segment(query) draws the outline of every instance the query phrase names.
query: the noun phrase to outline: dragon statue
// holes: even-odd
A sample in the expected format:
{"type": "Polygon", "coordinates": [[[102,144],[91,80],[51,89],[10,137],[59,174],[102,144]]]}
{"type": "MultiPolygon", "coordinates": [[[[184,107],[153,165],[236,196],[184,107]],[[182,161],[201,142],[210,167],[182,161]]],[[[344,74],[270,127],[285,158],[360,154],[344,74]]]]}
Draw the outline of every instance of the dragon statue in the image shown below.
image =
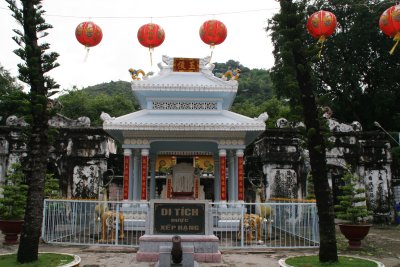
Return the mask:
{"type": "Polygon", "coordinates": [[[142,76],[142,78],[143,80],[145,76],[146,78],[146,73],[142,70],[141,69],[137,70],[136,70],[132,68],[130,68],[129,71],[133,80],[141,80],[141,78],[139,76],[140,73],[142,76]]]}
{"type": "Polygon", "coordinates": [[[222,77],[223,80],[238,80],[240,75],[241,70],[238,67],[234,72],[230,69],[227,71],[225,73],[222,77]]]}

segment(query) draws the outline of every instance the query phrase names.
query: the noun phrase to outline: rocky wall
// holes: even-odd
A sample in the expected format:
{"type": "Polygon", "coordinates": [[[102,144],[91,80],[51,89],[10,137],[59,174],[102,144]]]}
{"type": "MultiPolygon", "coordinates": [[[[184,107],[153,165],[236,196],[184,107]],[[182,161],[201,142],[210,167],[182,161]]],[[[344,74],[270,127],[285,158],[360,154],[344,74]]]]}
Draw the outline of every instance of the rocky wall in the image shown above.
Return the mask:
{"type": "MultiPolygon", "coordinates": [[[[391,167],[390,143],[384,133],[378,131],[370,132],[363,132],[359,123],[354,123],[349,125],[338,123],[329,118],[328,122],[331,130],[330,144],[327,150],[327,162],[329,183],[333,190],[334,200],[337,204],[337,196],[339,192],[339,187],[342,183],[341,178],[346,170],[350,165],[351,170],[361,178],[359,184],[366,189],[367,204],[377,216],[390,214],[393,200],[391,178],[392,178],[391,167]]],[[[287,123],[277,122],[278,129],[267,129],[246,151],[246,170],[252,173],[261,173],[260,178],[263,174],[266,198],[296,198],[303,199],[307,197],[307,189],[309,185],[307,178],[310,172],[309,158],[301,132],[301,128],[293,127],[287,123]],[[257,166],[250,166],[251,162],[258,162],[257,166]]]]}
{"type": "MultiPolygon", "coordinates": [[[[86,117],[79,118],[78,120],[72,120],[61,115],[56,115],[48,122],[52,129],[50,134],[52,142],[49,150],[48,167],[48,173],[53,173],[55,177],[59,179],[61,189],[63,197],[72,198],[97,198],[99,193],[99,188],[103,183],[103,178],[108,169],[108,160],[110,153],[116,153],[115,142],[100,128],[90,127],[90,120],[86,117]]],[[[26,124],[21,124],[22,118],[14,118],[11,120],[7,120],[6,126],[0,126],[0,182],[3,181],[6,174],[6,170],[10,168],[13,163],[18,162],[24,163],[27,155],[27,139],[24,133],[27,126],[26,124]]]]}

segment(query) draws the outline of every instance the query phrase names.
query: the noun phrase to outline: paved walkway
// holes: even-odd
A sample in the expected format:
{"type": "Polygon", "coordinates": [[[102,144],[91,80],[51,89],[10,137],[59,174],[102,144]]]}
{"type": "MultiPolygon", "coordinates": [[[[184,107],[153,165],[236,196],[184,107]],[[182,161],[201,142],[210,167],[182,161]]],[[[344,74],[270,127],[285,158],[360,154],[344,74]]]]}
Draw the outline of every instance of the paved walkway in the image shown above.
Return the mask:
{"type": "MultiPolygon", "coordinates": [[[[82,261],[80,267],[143,267],[154,266],[154,263],[140,263],[136,261],[136,249],[120,247],[92,246],[72,246],[49,244],[40,244],[40,252],[50,252],[67,253],[79,255],[82,261]]],[[[347,242],[341,234],[337,233],[338,247],[341,251],[341,255],[356,255],[377,260],[385,264],[386,267],[400,267],[400,226],[388,226],[380,227],[372,227],[368,236],[363,242],[363,249],[359,250],[347,250],[347,242]]],[[[204,267],[236,267],[249,266],[253,267],[278,266],[278,260],[288,256],[314,254],[318,253],[318,249],[258,249],[256,250],[222,250],[222,262],[211,264],[200,264],[204,267]]],[[[6,246],[0,243],[0,253],[14,253],[18,250],[18,245],[6,246]]],[[[4,239],[0,233],[0,240],[4,239]]]]}
{"type": "MultiPolygon", "coordinates": [[[[39,251],[46,252],[54,252],[75,254],[81,256],[81,263],[80,267],[151,267],[155,265],[154,263],[140,263],[136,261],[136,249],[109,247],[68,246],[42,244],[39,251]]],[[[203,267],[236,267],[249,266],[253,267],[278,266],[278,259],[292,255],[304,255],[317,253],[318,249],[279,250],[261,249],[252,251],[244,250],[230,250],[222,251],[223,255],[223,262],[219,263],[204,263],[199,265],[203,267]]],[[[400,259],[392,258],[379,259],[374,258],[384,263],[386,267],[400,267],[400,259]]],[[[0,253],[9,253],[17,251],[18,246],[15,245],[11,246],[1,246],[0,253]]]]}

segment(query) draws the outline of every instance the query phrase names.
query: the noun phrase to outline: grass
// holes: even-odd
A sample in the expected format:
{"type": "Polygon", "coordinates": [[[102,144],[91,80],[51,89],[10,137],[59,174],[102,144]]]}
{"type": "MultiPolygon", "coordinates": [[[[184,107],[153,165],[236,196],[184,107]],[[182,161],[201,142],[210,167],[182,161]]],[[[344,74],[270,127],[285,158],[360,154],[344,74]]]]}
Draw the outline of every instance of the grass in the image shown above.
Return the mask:
{"type": "Polygon", "coordinates": [[[44,266],[49,267],[55,267],[69,263],[73,261],[75,257],[68,255],[59,254],[51,253],[40,253],[38,257],[38,261],[33,262],[24,264],[19,264],[17,261],[17,255],[15,254],[3,255],[0,256],[0,266],[15,267],[13,266],[20,267],[40,267],[44,266]]]}
{"type": "Polygon", "coordinates": [[[359,266],[366,267],[377,267],[377,264],[374,262],[362,259],[356,258],[351,257],[339,256],[339,262],[337,263],[320,263],[318,257],[319,256],[300,256],[296,257],[290,258],[286,260],[286,264],[296,267],[361,267],[359,266]]]}

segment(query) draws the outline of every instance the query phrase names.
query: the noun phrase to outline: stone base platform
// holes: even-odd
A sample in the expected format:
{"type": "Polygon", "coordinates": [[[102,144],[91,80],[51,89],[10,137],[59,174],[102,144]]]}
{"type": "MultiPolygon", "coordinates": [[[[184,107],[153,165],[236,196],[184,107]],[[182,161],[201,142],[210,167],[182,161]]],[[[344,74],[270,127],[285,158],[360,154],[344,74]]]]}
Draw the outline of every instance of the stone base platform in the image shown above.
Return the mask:
{"type": "MultiPolygon", "coordinates": [[[[182,247],[187,246],[193,246],[194,250],[194,260],[198,262],[209,262],[218,263],[222,261],[222,256],[218,248],[219,240],[215,235],[180,235],[182,247]]],[[[173,235],[150,235],[146,234],[139,238],[139,250],[136,255],[136,260],[140,262],[156,262],[159,260],[160,246],[172,246],[172,239],[173,235]]]]}

